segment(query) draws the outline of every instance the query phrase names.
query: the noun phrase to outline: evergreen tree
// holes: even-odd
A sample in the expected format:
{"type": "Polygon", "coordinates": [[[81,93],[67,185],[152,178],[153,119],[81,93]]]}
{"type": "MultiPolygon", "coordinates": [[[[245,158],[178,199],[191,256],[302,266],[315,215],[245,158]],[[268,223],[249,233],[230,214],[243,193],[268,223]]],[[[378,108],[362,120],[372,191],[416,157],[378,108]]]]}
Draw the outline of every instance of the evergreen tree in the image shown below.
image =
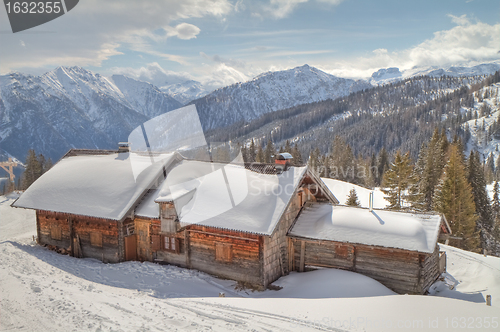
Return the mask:
{"type": "Polygon", "coordinates": [[[247,162],[256,162],[256,156],[257,154],[254,139],[252,138],[248,153],[248,158],[247,162]]]}
{"type": "Polygon", "coordinates": [[[393,163],[384,175],[383,183],[385,188],[381,190],[385,195],[386,200],[390,203],[388,207],[389,209],[400,210],[407,206],[406,202],[408,202],[408,195],[407,191],[411,185],[415,182],[412,176],[413,168],[412,169],[409,152],[402,156],[398,150],[393,163]]]}
{"type": "Polygon", "coordinates": [[[292,165],[297,166],[302,166],[304,162],[303,161],[300,151],[298,148],[297,143],[296,143],[293,148],[291,153],[293,158],[292,161],[292,165]]]}
{"type": "Polygon", "coordinates": [[[384,146],[382,148],[379,153],[377,165],[378,169],[378,174],[377,185],[380,185],[382,181],[383,177],[383,175],[388,167],[389,167],[389,159],[388,154],[384,146]]]}
{"type": "Polygon", "coordinates": [[[43,174],[43,169],[37,156],[34,150],[30,149],[27,156],[25,165],[26,167],[22,179],[22,189],[26,189],[43,174]]]}
{"type": "Polygon", "coordinates": [[[493,219],[491,205],[486,189],[486,183],[483,170],[479,158],[479,152],[471,152],[468,160],[467,169],[467,178],[471,187],[476,210],[479,216],[479,223],[491,230],[493,226],[493,219]]]}
{"type": "Polygon", "coordinates": [[[493,219],[497,225],[500,218],[500,187],[498,181],[495,181],[493,189],[492,211],[493,215],[493,219]]]}
{"type": "MultiPolygon", "coordinates": [[[[425,159],[425,165],[421,180],[421,192],[424,197],[424,210],[430,211],[432,207],[435,188],[438,184],[442,174],[446,160],[446,156],[448,144],[446,137],[440,134],[438,129],[436,128],[431,139],[428,144],[424,153],[425,159]]],[[[458,151],[456,146],[454,150],[458,151]]]]}
{"type": "Polygon", "coordinates": [[[360,207],[360,203],[356,192],[355,188],[352,188],[349,193],[348,197],[345,204],[349,206],[351,206],[360,207]]]}
{"type": "Polygon", "coordinates": [[[256,162],[260,163],[264,163],[265,161],[264,150],[263,152],[262,146],[259,145],[256,155],[256,162]]]}
{"type": "Polygon", "coordinates": [[[264,153],[264,159],[266,163],[273,163],[276,152],[274,145],[271,139],[268,139],[268,140],[264,153]]]}
{"type": "Polygon", "coordinates": [[[476,230],[476,223],[477,217],[471,187],[466,178],[466,171],[456,147],[453,144],[450,148],[449,159],[445,167],[444,174],[436,190],[435,197],[435,210],[445,215],[455,236],[462,237],[462,240],[450,240],[451,245],[458,246],[466,250],[473,251],[479,249],[479,236],[476,230]]]}
{"type": "Polygon", "coordinates": [[[495,165],[493,153],[490,153],[490,154],[487,159],[485,166],[485,172],[484,170],[485,175],[485,179],[487,184],[492,183],[494,179],[495,169],[495,165]]]}
{"type": "Polygon", "coordinates": [[[285,152],[291,153],[292,151],[292,150],[289,140],[287,140],[285,144],[284,151],[285,152]]]}

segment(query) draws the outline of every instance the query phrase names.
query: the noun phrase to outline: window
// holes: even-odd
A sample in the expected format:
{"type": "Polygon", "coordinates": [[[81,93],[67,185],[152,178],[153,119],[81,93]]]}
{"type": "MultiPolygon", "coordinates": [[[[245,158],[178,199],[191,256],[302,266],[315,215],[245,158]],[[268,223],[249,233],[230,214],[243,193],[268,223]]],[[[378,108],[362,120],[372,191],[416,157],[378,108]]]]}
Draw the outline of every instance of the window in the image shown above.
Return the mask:
{"type": "Polygon", "coordinates": [[[92,246],[101,247],[103,246],[102,239],[102,233],[98,232],[91,232],[90,235],[90,242],[92,246]]]}
{"type": "Polygon", "coordinates": [[[170,236],[164,236],[163,239],[163,249],[177,253],[179,253],[179,241],[177,238],[170,236]]]}
{"type": "Polygon", "coordinates": [[[50,235],[53,240],[61,240],[62,238],[62,234],[61,229],[59,225],[52,225],[50,231],[50,235]]]}
{"type": "Polygon", "coordinates": [[[217,261],[226,262],[231,262],[232,260],[232,246],[231,244],[223,243],[216,243],[215,248],[215,253],[216,259],[217,261]]]}

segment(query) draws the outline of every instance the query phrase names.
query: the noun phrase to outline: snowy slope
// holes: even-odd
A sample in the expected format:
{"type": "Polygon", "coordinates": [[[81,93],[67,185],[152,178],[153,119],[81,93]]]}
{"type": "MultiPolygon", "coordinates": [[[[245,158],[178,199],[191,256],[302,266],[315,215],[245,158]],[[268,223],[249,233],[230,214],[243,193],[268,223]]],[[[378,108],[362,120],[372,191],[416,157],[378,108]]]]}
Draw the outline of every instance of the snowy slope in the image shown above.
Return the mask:
{"type": "Polygon", "coordinates": [[[241,121],[247,121],[255,119],[264,114],[302,104],[345,96],[352,92],[371,87],[367,82],[336,77],[307,65],[288,70],[264,73],[247,82],[234,84],[217,90],[200,99],[193,101],[199,112],[204,129],[212,129],[229,125],[241,121]]]}
{"type": "Polygon", "coordinates": [[[499,119],[500,113],[500,83],[496,83],[477,92],[482,96],[487,90],[490,95],[491,96],[480,101],[475,97],[475,103],[473,108],[469,109],[462,109],[462,113],[468,111],[473,113],[476,112],[479,114],[477,121],[474,117],[462,125],[462,128],[468,128],[471,134],[471,138],[467,145],[466,154],[467,157],[472,149],[478,150],[482,154],[483,158],[487,158],[490,154],[494,156],[494,160],[495,162],[500,155],[500,139],[496,139],[493,134],[488,140],[487,131],[494,122],[499,119]],[[487,105],[491,110],[491,114],[487,115],[481,116],[480,112],[482,105],[487,105]],[[484,124],[484,131],[483,128],[483,122],[484,124]]]}
{"type": "Polygon", "coordinates": [[[161,85],[160,90],[168,94],[174,98],[182,104],[186,104],[191,101],[197,99],[201,98],[210,92],[200,82],[192,80],[186,80],[188,81],[162,86],[161,85]]]}
{"type": "Polygon", "coordinates": [[[448,254],[448,271],[460,282],[455,291],[443,290],[435,296],[418,296],[396,295],[373,280],[351,272],[336,270],[321,270],[304,273],[292,273],[274,283],[284,288],[278,291],[253,292],[249,290],[235,290],[233,281],[218,279],[197,271],[149,263],[129,262],[117,264],[105,264],[93,259],[78,259],[61,255],[34,244],[30,237],[36,233],[34,212],[9,207],[15,197],[0,196],[0,331],[197,331],[386,331],[399,330],[432,331],[456,331],[461,318],[474,317],[474,331],[494,331],[493,322],[500,320],[500,258],[486,257],[446,246],[441,246],[448,254]],[[493,307],[484,304],[485,294],[493,295],[493,307]],[[224,292],[227,297],[219,298],[219,292],[224,292]]]}

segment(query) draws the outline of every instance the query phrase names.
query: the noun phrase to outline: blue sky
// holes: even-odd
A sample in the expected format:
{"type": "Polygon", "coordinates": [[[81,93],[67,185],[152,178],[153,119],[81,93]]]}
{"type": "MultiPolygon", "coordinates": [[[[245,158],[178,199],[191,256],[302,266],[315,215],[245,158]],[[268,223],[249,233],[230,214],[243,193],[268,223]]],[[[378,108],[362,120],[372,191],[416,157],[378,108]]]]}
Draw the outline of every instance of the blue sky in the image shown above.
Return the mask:
{"type": "Polygon", "coordinates": [[[0,74],[16,71],[39,74],[59,66],[79,65],[105,75],[119,73],[146,80],[158,85],[190,79],[215,87],[249,79],[265,71],[292,68],[306,63],[338,76],[351,77],[366,77],[380,68],[393,67],[408,69],[415,67],[444,66],[486,62],[500,60],[500,1],[494,0],[369,1],[365,0],[276,0],[254,1],[204,0],[148,0],[138,1],[116,0],[83,0],[70,12],[55,20],[35,28],[15,34],[11,33],[5,10],[0,11],[0,74]]]}

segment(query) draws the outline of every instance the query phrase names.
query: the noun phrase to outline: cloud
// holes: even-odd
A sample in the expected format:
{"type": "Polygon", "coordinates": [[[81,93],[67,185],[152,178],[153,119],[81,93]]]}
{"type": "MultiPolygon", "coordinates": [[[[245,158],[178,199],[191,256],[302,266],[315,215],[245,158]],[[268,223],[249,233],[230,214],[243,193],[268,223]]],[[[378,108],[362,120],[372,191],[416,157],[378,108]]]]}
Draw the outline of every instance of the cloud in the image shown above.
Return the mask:
{"type": "Polygon", "coordinates": [[[201,30],[196,26],[191,24],[185,23],[180,23],[182,24],[178,24],[175,28],[171,28],[171,29],[168,33],[169,36],[175,36],[179,38],[180,39],[187,40],[195,38],[199,34],[201,30]]]}
{"type": "MultiPolygon", "coordinates": [[[[290,15],[300,4],[308,2],[308,0],[270,0],[269,4],[263,5],[262,8],[263,13],[270,15],[278,19],[284,18],[290,15]]],[[[315,0],[318,2],[325,3],[329,5],[333,5],[335,6],[341,3],[344,0],[315,0]]]]}
{"type": "MultiPolygon", "coordinates": [[[[165,50],[165,39],[174,36],[181,39],[193,39],[201,32],[197,26],[184,22],[191,18],[215,17],[220,18],[232,12],[233,7],[229,0],[145,0],[141,1],[121,0],[87,0],[80,2],[76,8],[57,19],[35,28],[15,34],[2,34],[2,47],[0,47],[0,73],[6,73],[19,68],[34,68],[64,65],[99,66],[112,56],[124,53],[128,49],[142,52],[185,64],[185,59],[165,50]],[[29,46],[30,52],[26,52],[19,42],[21,34],[24,42],[29,46]],[[164,31],[163,35],[153,31],[164,31]]],[[[0,10],[0,31],[11,31],[5,11],[0,10]]]]}
{"type": "Polygon", "coordinates": [[[395,67],[405,70],[417,67],[428,67],[432,66],[443,67],[454,65],[468,64],[472,62],[477,64],[492,61],[500,60],[498,52],[500,43],[500,23],[492,25],[480,22],[472,23],[465,14],[459,17],[448,15],[451,19],[457,25],[449,30],[437,31],[433,37],[409,49],[398,51],[389,51],[385,49],[374,50],[370,56],[359,57],[351,61],[338,61],[329,72],[336,75],[348,77],[367,77],[380,68],[395,67]]]}
{"type": "Polygon", "coordinates": [[[194,79],[191,74],[184,72],[175,72],[166,70],[161,67],[157,62],[153,62],[139,68],[121,67],[115,67],[110,69],[111,74],[118,74],[128,76],[134,78],[138,80],[149,82],[154,85],[158,87],[179,83],[194,79]]]}
{"type": "Polygon", "coordinates": [[[470,24],[470,20],[467,18],[466,14],[463,15],[459,17],[455,16],[451,14],[446,15],[451,18],[452,22],[458,25],[468,25],[470,24]]]}

